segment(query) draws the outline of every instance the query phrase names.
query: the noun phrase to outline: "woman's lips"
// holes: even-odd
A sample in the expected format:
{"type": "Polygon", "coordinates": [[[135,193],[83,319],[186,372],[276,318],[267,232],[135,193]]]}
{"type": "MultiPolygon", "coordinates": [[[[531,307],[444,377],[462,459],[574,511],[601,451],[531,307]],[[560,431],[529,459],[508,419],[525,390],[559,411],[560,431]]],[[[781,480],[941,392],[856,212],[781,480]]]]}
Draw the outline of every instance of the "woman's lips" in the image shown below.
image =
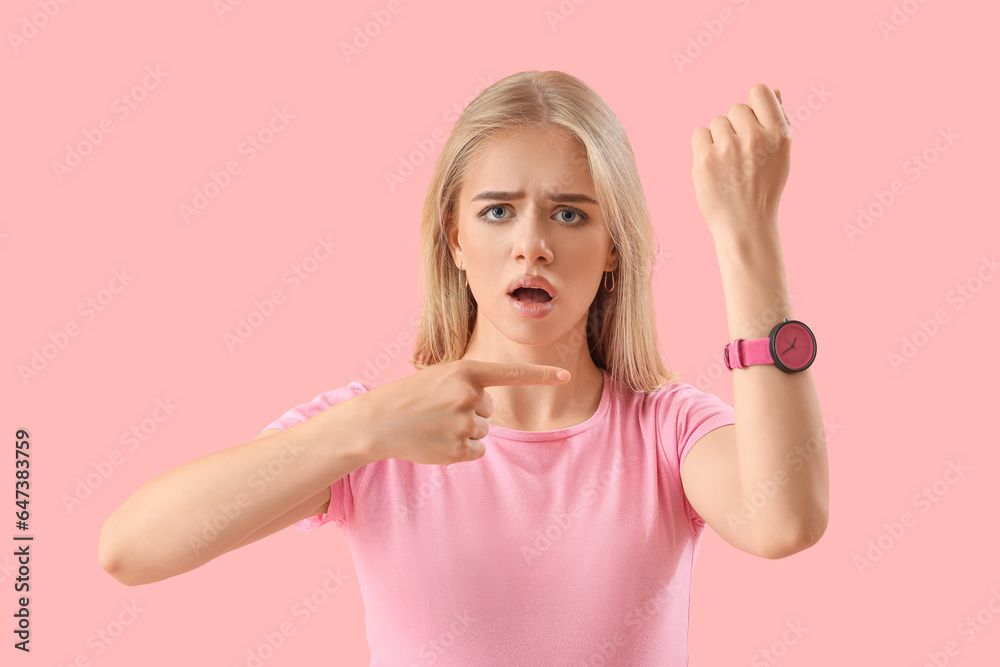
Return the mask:
{"type": "Polygon", "coordinates": [[[557,296],[546,302],[533,303],[519,300],[511,294],[507,294],[507,298],[512,310],[523,317],[530,319],[539,319],[549,314],[553,309],[557,300],[557,296]]]}
{"type": "Polygon", "coordinates": [[[517,288],[524,287],[531,287],[540,288],[546,291],[553,299],[558,297],[558,292],[549,280],[539,274],[522,274],[512,279],[508,285],[508,294],[514,292],[517,288]]]}

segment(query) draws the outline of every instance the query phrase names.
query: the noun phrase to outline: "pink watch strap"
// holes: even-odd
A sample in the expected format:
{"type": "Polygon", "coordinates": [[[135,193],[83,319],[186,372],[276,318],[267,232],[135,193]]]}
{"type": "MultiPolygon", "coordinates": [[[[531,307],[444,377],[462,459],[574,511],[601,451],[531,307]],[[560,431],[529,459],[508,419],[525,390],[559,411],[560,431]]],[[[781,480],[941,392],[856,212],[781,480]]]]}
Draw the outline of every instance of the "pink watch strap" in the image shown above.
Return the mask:
{"type": "Polygon", "coordinates": [[[744,368],[751,365],[774,363],[769,348],[770,337],[766,337],[748,341],[738,338],[733,342],[727,345],[724,351],[724,359],[726,366],[730,371],[736,368],[744,368]]]}

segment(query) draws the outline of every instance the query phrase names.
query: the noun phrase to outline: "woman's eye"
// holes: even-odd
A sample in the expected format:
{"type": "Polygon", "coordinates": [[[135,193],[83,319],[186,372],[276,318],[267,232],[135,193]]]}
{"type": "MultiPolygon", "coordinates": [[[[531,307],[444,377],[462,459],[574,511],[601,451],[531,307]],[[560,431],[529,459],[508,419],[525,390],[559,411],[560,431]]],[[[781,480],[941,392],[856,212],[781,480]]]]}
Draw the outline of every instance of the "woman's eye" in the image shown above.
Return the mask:
{"type": "MultiPolygon", "coordinates": [[[[486,209],[485,209],[483,213],[488,213],[498,211],[502,212],[500,213],[501,217],[506,209],[507,208],[503,206],[492,206],[486,209]]],[[[491,218],[486,219],[490,221],[496,221],[491,218]]]]}

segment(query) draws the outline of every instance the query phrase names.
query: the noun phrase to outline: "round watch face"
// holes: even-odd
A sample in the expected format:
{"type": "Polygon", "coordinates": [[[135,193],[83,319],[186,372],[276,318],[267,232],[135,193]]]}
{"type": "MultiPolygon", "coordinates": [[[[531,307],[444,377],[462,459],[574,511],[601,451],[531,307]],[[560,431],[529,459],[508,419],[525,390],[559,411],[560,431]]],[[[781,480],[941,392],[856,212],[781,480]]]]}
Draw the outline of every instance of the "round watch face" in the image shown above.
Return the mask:
{"type": "Polygon", "coordinates": [[[816,350],[816,341],[810,329],[800,321],[790,320],[776,326],[771,336],[770,351],[775,364],[781,369],[789,372],[800,371],[809,367],[815,358],[816,350]]]}

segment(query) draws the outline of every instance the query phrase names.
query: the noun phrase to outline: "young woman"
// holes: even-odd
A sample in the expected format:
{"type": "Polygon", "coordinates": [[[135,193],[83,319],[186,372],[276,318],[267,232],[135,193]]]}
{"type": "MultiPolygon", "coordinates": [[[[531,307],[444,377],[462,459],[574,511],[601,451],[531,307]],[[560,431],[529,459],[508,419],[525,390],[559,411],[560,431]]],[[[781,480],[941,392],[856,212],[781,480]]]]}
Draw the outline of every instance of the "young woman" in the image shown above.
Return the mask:
{"type": "MultiPolygon", "coordinates": [[[[357,566],[373,665],[686,665],[689,595],[693,565],[706,522],[736,547],[763,557],[780,558],[816,542],[825,527],[825,450],[778,487],[768,504],[733,525],[745,488],[784,468],[783,449],[814,426],[815,413],[772,430],[765,421],[780,414],[764,398],[754,398],[759,437],[743,436],[737,449],[735,410],[715,396],[680,381],[661,361],[651,290],[655,236],[628,138],[611,109],[581,80],[560,72],[522,72],[495,83],[464,109],[438,159],[421,217],[424,301],[412,363],[419,372],[385,385],[349,382],[288,411],[249,443],[195,460],[146,484],[107,520],[101,538],[101,565],[124,584],[135,585],[174,576],[293,524],[307,532],[332,521],[346,533],[357,566]],[[259,492],[247,493],[247,476],[273,465],[279,470],[259,492]],[[239,512],[223,513],[244,491],[249,498],[239,512]]],[[[725,258],[758,246],[734,232],[725,213],[759,195],[759,178],[720,201],[704,186],[697,196],[725,258]]],[[[793,407],[812,406],[811,386],[785,384],[778,368],[739,368],[736,403],[751,406],[750,392],[780,393],[793,407]]],[[[701,159],[695,171],[728,164],[701,159]]],[[[736,294],[756,307],[753,293],[736,294]]],[[[733,310],[744,323],[749,310],[733,310]]]]}

